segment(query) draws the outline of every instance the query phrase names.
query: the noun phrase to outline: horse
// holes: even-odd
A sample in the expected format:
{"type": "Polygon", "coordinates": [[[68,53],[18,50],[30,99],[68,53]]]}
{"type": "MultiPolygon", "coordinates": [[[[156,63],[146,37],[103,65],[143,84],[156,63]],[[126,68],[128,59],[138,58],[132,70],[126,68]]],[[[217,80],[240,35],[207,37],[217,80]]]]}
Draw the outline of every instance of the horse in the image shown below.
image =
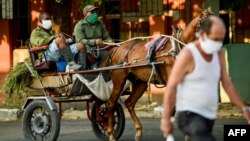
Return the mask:
{"type": "MultiPolygon", "coordinates": [[[[170,42],[166,42],[164,49],[154,52],[153,59],[151,58],[154,62],[165,62],[157,65],[138,67],[113,70],[111,74],[111,78],[113,82],[113,88],[110,99],[108,101],[108,129],[109,141],[116,141],[113,125],[114,121],[113,116],[114,109],[125,84],[127,79],[132,80],[132,92],[125,101],[125,105],[128,110],[133,121],[136,129],[135,134],[135,140],[137,141],[141,140],[142,134],[142,126],[135,112],[134,108],[138,99],[142,96],[148,85],[148,82],[155,84],[166,84],[175,60],[175,58],[179,51],[177,48],[174,53],[170,53],[172,46],[170,42]],[[155,79],[151,79],[152,73],[152,68],[155,68],[157,76],[155,79]]],[[[136,65],[149,63],[150,59],[144,59],[148,57],[148,52],[145,48],[146,41],[142,40],[131,40],[112,50],[109,57],[109,61],[111,65],[124,64],[131,64],[136,65]]],[[[210,13],[204,10],[203,10],[198,17],[194,18],[182,32],[178,38],[182,43],[188,43],[195,40],[195,34],[198,30],[200,22],[203,18],[207,17],[210,13]]],[[[172,35],[177,37],[177,34],[172,35]]]]}

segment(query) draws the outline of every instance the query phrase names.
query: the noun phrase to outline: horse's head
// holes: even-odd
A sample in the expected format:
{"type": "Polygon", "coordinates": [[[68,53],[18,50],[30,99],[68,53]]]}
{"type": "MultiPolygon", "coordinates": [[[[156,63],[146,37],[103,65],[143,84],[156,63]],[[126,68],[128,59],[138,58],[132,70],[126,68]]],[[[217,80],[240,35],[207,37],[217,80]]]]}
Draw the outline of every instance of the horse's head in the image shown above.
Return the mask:
{"type": "Polygon", "coordinates": [[[196,38],[195,34],[200,30],[201,22],[205,19],[209,17],[211,15],[212,15],[214,14],[206,10],[202,9],[198,9],[196,10],[199,14],[200,15],[192,20],[191,21],[186,27],[181,34],[179,38],[182,42],[187,43],[194,41],[196,38]]]}

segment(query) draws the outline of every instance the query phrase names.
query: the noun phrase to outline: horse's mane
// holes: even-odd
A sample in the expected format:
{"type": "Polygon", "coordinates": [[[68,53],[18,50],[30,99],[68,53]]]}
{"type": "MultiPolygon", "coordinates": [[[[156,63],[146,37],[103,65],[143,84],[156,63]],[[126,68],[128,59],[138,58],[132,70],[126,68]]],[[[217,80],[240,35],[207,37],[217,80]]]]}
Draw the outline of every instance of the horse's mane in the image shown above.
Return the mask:
{"type": "Polygon", "coordinates": [[[214,13],[205,9],[203,9],[197,8],[196,10],[199,14],[199,19],[197,24],[196,31],[199,31],[200,29],[200,25],[202,21],[212,15],[214,15],[214,13]]]}

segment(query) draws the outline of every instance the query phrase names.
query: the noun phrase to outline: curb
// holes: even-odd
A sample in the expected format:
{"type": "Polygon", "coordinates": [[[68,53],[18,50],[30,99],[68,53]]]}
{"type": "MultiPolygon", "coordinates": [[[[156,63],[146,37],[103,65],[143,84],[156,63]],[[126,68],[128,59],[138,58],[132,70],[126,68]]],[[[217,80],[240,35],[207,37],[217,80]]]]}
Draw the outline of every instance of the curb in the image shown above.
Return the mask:
{"type": "Polygon", "coordinates": [[[20,114],[20,110],[18,109],[0,109],[0,121],[14,121],[18,120],[18,118],[20,114]]]}
{"type": "MultiPolygon", "coordinates": [[[[88,119],[87,115],[87,111],[85,110],[82,111],[78,110],[67,110],[63,113],[62,118],[62,119],[69,120],[75,120],[88,119]]],[[[160,112],[156,112],[152,110],[135,110],[136,114],[137,114],[138,118],[161,118],[161,114],[163,113],[160,112]]],[[[127,109],[124,109],[125,117],[126,118],[131,118],[129,113],[127,109]]]]}
{"type": "MultiPolygon", "coordinates": [[[[139,118],[158,118],[160,114],[158,113],[153,113],[153,109],[157,104],[158,106],[157,102],[153,102],[150,106],[148,103],[148,97],[149,96],[145,95],[138,101],[137,106],[141,108],[135,108],[135,110],[139,118]]],[[[22,116],[22,110],[18,109],[12,109],[4,108],[0,108],[0,122],[16,121],[17,120],[22,116]]],[[[62,118],[63,119],[69,120],[88,119],[86,109],[76,110],[78,109],[66,107],[68,108],[64,110],[63,109],[62,118]]],[[[125,115],[126,118],[130,118],[130,116],[126,108],[124,107],[123,106],[125,115]]],[[[72,105],[72,103],[70,103],[72,107],[77,107],[76,105],[72,105]]],[[[121,97],[125,99],[127,97],[125,96],[121,97]]],[[[123,103],[122,105],[124,106],[123,103]]]]}
{"type": "MultiPolygon", "coordinates": [[[[149,105],[145,103],[142,104],[136,108],[135,109],[136,115],[137,113],[138,118],[161,118],[162,116],[163,108],[160,106],[158,106],[157,102],[153,102],[153,103],[149,105]]],[[[230,103],[225,103],[223,104],[219,104],[219,107],[217,113],[217,117],[218,119],[237,118],[243,118],[241,110],[237,108],[230,103]]],[[[0,108],[0,122],[9,121],[15,121],[19,119],[22,113],[20,109],[14,109],[0,108]]],[[[87,119],[88,119],[86,110],[76,110],[72,108],[69,109],[64,111],[62,117],[62,119],[70,120],[87,119]]],[[[130,116],[127,109],[125,107],[124,109],[125,117],[128,118],[130,118],[130,116]]]]}
{"type": "MultiPolygon", "coordinates": [[[[16,121],[17,120],[20,118],[21,113],[19,109],[0,109],[0,122],[16,121]]],[[[87,111],[86,110],[80,111],[82,110],[74,110],[70,109],[63,112],[62,119],[69,120],[73,120],[88,119],[87,115],[87,111]]],[[[161,112],[158,112],[150,110],[136,110],[136,112],[139,118],[160,118],[161,116],[161,112]]],[[[128,109],[124,109],[125,116],[126,118],[130,118],[130,116],[127,110],[128,109]]]]}

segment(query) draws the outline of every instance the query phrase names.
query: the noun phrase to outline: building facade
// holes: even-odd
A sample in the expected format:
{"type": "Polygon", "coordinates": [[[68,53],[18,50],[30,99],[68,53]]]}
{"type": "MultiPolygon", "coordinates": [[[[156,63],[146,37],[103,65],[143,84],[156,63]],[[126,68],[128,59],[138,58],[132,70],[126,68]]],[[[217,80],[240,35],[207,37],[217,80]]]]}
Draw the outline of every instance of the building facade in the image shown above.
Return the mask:
{"type": "MultiPolygon", "coordinates": [[[[183,28],[195,17],[199,14],[194,9],[201,8],[206,8],[221,16],[226,24],[228,29],[225,43],[250,43],[250,19],[248,15],[250,12],[250,0],[237,0],[239,3],[233,3],[233,0],[102,0],[100,7],[100,17],[105,23],[112,37],[116,42],[138,36],[146,36],[158,34],[166,34],[170,35],[172,32],[171,25],[178,25],[183,28]]],[[[83,17],[82,10],[82,0],[64,0],[60,3],[57,3],[56,0],[0,0],[0,50],[0,73],[8,72],[13,63],[13,50],[25,46],[25,42],[29,37],[32,30],[36,27],[38,20],[38,16],[41,12],[46,11],[52,15],[54,24],[53,27],[57,32],[64,32],[71,35],[75,24],[83,17]]]]}

